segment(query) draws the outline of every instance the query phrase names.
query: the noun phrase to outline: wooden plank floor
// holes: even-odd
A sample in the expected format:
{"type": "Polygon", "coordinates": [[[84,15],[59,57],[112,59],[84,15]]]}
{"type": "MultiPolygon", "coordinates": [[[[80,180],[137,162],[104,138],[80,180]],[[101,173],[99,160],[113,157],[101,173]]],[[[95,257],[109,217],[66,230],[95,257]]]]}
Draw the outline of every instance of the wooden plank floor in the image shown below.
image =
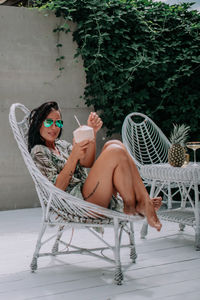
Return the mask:
{"type": "MultiPolygon", "coordinates": [[[[38,271],[34,274],[30,272],[29,267],[41,222],[41,208],[36,208],[0,212],[0,300],[19,300],[32,299],[55,300],[65,299],[76,300],[125,300],[132,299],[137,300],[156,299],[173,300],[186,299],[195,300],[200,299],[200,252],[194,250],[194,230],[188,226],[184,232],[178,232],[178,224],[163,223],[163,230],[159,233],[150,228],[147,239],[141,240],[139,234],[142,222],[135,223],[135,234],[138,256],[136,264],[130,264],[129,258],[129,252],[127,248],[122,248],[121,253],[122,260],[125,265],[124,270],[124,284],[120,286],[113,285],[113,266],[99,259],[84,255],[68,255],[56,257],[43,257],[38,260],[38,271]]],[[[76,229],[73,236],[73,242],[87,243],[88,247],[101,246],[99,242],[87,230],[76,229]]],[[[111,229],[106,229],[105,236],[109,241],[113,239],[113,233],[111,229]]],[[[65,232],[64,240],[69,241],[71,236],[71,229],[65,232]]],[[[127,237],[123,235],[123,243],[127,243],[127,237]]],[[[107,249],[104,254],[111,255],[107,249]]],[[[55,228],[50,228],[50,232],[55,228]]]]}

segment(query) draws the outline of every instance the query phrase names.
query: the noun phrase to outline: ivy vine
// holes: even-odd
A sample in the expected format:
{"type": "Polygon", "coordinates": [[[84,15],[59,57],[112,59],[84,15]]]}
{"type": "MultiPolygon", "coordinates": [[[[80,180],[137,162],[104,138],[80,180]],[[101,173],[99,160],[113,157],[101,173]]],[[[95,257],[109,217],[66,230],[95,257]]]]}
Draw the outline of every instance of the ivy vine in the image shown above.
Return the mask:
{"type": "MultiPolygon", "coordinates": [[[[185,3],[178,5],[169,5],[162,2],[155,2],[149,0],[52,0],[45,3],[41,1],[37,6],[41,6],[46,9],[55,11],[56,16],[74,22],[78,25],[72,35],[78,46],[75,57],[82,56],[86,75],[86,85],[84,93],[85,103],[89,106],[93,105],[95,110],[99,111],[107,130],[108,135],[117,132],[121,132],[121,126],[126,115],[133,111],[143,112],[152,118],[168,136],[173,123],[185,123],[191,127],[191,138],[200,139],[199,125],[200,113],[199,101],[200,97],[200,34],[200,15],[198,11],[191,9],[191,3],[185,3]]],[[[57,32],[61,31],[69,32],[69,28],[66,22],[65,24],[53,30],[57,32]]],[[[59,69],[63,71],[61,60],[65,57],[61,55],[57,58],[60,63],[59,69]]],[[[61,48],[62,44],[58,42],[56,47],[61,48]]]]}

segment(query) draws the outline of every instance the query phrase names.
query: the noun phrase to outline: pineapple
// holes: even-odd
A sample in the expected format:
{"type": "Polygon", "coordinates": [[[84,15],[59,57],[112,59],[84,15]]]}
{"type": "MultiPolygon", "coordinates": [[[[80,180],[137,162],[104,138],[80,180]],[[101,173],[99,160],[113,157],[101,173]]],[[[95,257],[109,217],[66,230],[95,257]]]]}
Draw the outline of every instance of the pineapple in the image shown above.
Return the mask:
{"type": "Polygon", "coordinates": [[[172,132],[170,137],[170,141],[172,144],[168,152],[168,160],[169,164],[175,167],[180,167],[184,164],[185,158],[185,142],[188,136],[188,133],[190,129],[190,127],[185,125],[186,124],[178,125],[174,124],[174,127],[173,132],[172,132]]]}

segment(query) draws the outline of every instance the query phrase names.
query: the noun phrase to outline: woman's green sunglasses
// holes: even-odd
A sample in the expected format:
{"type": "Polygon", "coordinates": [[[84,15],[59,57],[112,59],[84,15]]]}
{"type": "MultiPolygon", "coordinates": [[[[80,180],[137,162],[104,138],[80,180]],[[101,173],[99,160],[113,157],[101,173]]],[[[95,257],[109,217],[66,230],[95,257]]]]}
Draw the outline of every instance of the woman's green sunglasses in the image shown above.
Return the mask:
{"type": "Polygon", "coordinates": [[[56,126],[60,128],[64,127],[63,126],[63,120],[58,120],[54,121],[51,119],[45,119],[43,123],[45,127],[49,127],[53,125],[54,122],[56,126]]]}

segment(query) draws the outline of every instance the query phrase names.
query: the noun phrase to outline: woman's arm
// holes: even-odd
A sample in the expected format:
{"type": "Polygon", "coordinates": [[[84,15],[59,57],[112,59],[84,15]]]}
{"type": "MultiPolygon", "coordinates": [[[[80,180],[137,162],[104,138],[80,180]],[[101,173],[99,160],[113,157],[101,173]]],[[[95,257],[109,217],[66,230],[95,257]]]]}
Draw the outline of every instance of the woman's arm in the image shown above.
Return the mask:
{"type": "Polygon", "coordinates": [[[96,154],[96,136],[95,139],[91,141],[84,141],[88,143],[88,147],[83,158],[81,159],[80,160],[80,165],[87,168],[93,167],[92,166],[95,160],[96,154]]]}
{"type": "Polygon", "coordinates": [[[101,119],[95,112],[91,112],[88,118],[87,125],[93,128],[94,132],[94,140],[89,142],[87,150],[85,152],[85,156],[81,159],[80,160],[80,164],[85,167],[89,168],[92,167],[93,164],[95,160],[96,154],[96,137],[97,133],[100,129],[102,127],[103,123],[101,119]]]}

